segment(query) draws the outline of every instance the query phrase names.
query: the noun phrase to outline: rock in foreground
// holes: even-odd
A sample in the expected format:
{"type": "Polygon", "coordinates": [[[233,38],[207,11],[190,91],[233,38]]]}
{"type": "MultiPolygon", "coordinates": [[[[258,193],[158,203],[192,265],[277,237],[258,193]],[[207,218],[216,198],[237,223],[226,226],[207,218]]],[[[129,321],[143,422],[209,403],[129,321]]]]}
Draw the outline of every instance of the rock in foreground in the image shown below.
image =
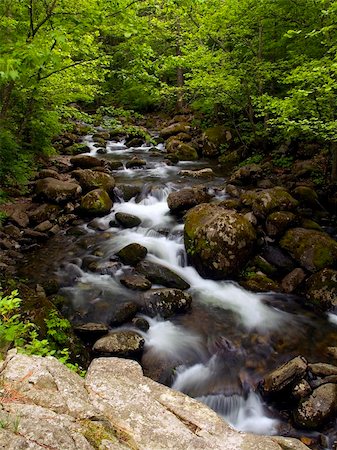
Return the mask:
{"type": "Polygon", "coordinates": [[[0,434],[0,448],[11,450],[20,448],[27,449],[54,448],[68,450],[92,450],[96,448],[120,450],[128,449],[161,450],[171,449],[182,450],[208,449],[213,450],[258,450],[281,450],[287,448],[298,450],[307,450],[306,446],[294,439],[286,438],[256,436],[235,431],[214,412],[204,405],[178,392],[174,391],[143,376],[140,366],[136,362],[114,358],[102,358],[94,360],[90,366],[85,380],[69,370],[54,358],[50,357],[44,358],[10,353],[0,371],[0,380],[6,387],[6,400],[0,412],[1,420],[9,424],[0,434]]]}

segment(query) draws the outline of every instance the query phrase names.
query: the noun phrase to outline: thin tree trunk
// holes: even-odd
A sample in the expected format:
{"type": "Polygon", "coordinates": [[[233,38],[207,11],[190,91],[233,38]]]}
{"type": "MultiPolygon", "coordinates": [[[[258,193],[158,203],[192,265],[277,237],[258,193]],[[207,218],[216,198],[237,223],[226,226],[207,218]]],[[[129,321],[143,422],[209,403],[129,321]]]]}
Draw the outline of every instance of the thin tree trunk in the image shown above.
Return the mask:
{"type": "MultiPolygon", "coordinates": [[[[178,111],[182,111],[184,106],[183,92],[184,82],[184,72],[182,67],[178,67],[177,70],[177,102],[176,107],[178,111]]],[[[177,18],[177,39],[176,52],[176,56],[180,57],[182,53],[181,51],[181,47],[180,43],[181,37],[181,29],[180,20],[181,19],[177,18]]]]}
{"type": "Polygon", "coordinates": [[[333,142],[331,145],[332,160],[331,177],[331,181],[332,183],[336,183],[337,181],[337,142],[333,142]]]}

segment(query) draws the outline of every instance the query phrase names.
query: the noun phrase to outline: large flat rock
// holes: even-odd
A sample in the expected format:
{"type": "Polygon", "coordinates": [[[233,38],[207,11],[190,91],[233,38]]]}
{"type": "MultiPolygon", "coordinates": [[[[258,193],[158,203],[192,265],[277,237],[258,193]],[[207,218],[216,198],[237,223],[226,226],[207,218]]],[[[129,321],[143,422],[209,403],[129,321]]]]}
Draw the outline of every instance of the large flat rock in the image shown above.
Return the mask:
{"type": "Polygon", "coordinates": [[[117,450],[131,449],[144,450],[195,450],[199,449],[218,450],[280,450],[285,449],[304,450],[308,448],[299,441],[290,438],[257,436],[235,431],[214,412],[206,406],[185,395],[144,377],[140,365],[134,361],[115,358],[100,358],[93,361],[84,380],[64,366],[54,358],[21,355],[11,351],[0,367],[0,420],[7,425],[0,432],[0,448],[9,449],[39,449],[44,448],[70,450],[112,449],[117,450]]]}

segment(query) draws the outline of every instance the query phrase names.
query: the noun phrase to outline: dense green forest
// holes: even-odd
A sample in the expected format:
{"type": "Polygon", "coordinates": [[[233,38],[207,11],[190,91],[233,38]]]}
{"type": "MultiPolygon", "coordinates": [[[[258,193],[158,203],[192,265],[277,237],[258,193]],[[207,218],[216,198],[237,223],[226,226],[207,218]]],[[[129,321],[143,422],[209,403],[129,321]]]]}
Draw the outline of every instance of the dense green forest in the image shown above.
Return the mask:
{"type": "Polygon", "coordinates": [[[114,106],[141,112],[162,111],[175,113],[180,110],[192,111],[202,118],[201,125],[225,124],[235,131],[235,140],[248,148],[263,148],[292,140],[318,141],[332,152],[337,138],[336,108],[337,104],[337,0],[162,0],[1,0],[0,7],[0,176],[2,183],[25,183],[30,176],[35,156],[53,152],[52,141],[64,128],[71,117],[88,120],[84,112],[95,110],[98,106],[114,106]]]}

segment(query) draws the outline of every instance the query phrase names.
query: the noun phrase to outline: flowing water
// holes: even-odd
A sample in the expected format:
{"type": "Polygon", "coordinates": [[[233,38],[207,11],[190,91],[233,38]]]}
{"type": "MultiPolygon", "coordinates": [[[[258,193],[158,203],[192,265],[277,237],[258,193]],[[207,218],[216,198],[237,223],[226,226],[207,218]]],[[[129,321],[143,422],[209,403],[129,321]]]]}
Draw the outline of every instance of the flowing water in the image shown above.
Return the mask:
{"type": "MultiPolygon", "coordinates": [[[[167,198],[169,193],[186,185],[198,184],[202,181],[178,175],[181,169],[212,167],[208,160],[170,166],[164,162],[163,147],[159,145],[155,150],[146,147],[127,149],[122,142],[108,142],[108,154],[103,157],[124,162],[136,155],[147,160],[146,168],[117,170],[113,174],[117,183],[141,186],[141,193],[127,202],[123,200],[120,190],[115,192],[119,197],[109,215],[82,226],[73,234],[57,237],[48,244],[49,248],[30,254],[28,272],[47,277],[54,269],[63,282],[62,294],[68,299],[65,311],[74,323],[100,321],[108,324],[115,304],[132,300],[136,301],[139,294],[123,287],[119,281],[121,276],[130,272],[130,267],[116,265],[114,270],[103,275],[85,269],[85,258],[97,256],[103,265],[113,261],[115,253],[128,244],[137,242],[148,249],[147,259],[172,269],[188,282],[193,300],[191,311],[165,320],[159,317],[153,318],[145,317],[150,326],[147,332],[142,332],[145,339],[145,350],[141,362],[146,374],[209,405],[237,429],[266,434],[280,433],[283,419],[262,401],[256,389],[257,384],[267,372],[299,353],[313,362],[324,360],[324,350],[327,345],[337,345],[337,316],[317,315],[302,306],[301,299],[274,293],[257,294],[246,291],[234,282],[203,279],[187,262],[183,241],[183,224],[168,213],[167,198]],[[115,212],[126,212],[137,216],[142,220],[141,227],[123,230],[114,223],[115,212]]],[[[226,197],[225,184],[217,166],[213,166],[216,177],[206,183],[217,199],[226,197]]],[[[89,136],[90,155],[97,156],[95,144],[89,136]]]]}

